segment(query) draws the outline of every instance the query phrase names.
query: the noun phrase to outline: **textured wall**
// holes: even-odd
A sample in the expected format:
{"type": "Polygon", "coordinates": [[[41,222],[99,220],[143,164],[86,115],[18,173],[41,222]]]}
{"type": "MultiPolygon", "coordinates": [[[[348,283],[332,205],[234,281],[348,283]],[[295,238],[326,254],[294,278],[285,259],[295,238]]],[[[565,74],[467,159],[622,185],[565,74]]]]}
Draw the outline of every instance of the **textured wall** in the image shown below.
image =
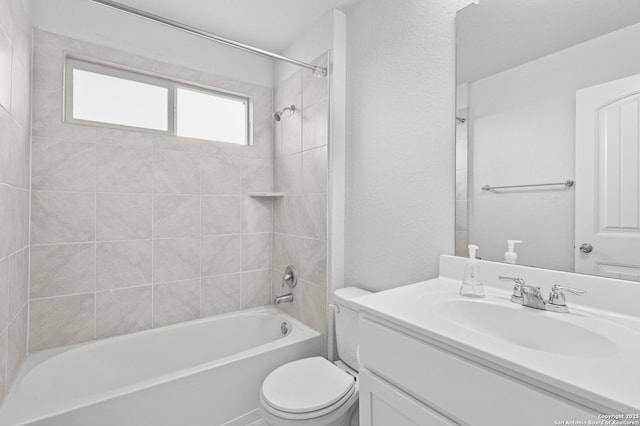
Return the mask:
{"type": "Polygon", "coordinates": [[[471,199],[470,241],[482,247],[478,254],[484,259],[502,261],[506,250],[506,239],[520,239],[525,242],[517,246],[518,263],[568,271],[574,271],[575,189],[495,192],[480,191],[483,185],[505,185],[562,181],[575,177],[575,90],[640,73],[640,56],[627,54],[635,49],[640,38],[640,24],[636,24],[469,84],[469,106],[473,170],[469,191],[471,199]]]}
{"type": "Polygon", "coordinates": [[[273,186],[272,137],[272,89],[196,71],[36,30],[34,52],[33,166],[32,170],[30,351],[38,350],[141,330],[210,315],[267,304],[271,302],[271,262],[272,202],[247,196],[251,191],[271,191],[273,186]],[[63,61],[66,54],[120,64],[186,81],[254,95],[254,146],[244,146],[66,123],[62,121],[63,61]]]}
{"type": "Polygon", "coordinates": [[[28,276],[29,172],[31,89],[32,33],[29,15],[21,0],[0,0],[0,399],[8,391],[25,356],[27,346],[28,276]]]}
{"type": "MultiPolygon", "coordinates": [[[[275,190],[286,195],[274,201],[273,268],[273,295],[279,295],[292,291],[294,295],[294,303],[279,306],[326,336],[327,332],[326,313],[327,269],[327,194],[328,168],[328,79],[314,77],[310,70],[299,70],[275,89],[274,106],[276,111],[292,104],[299,109],[294,115],[284,115],[282,120],[275,124],[274,154],[275,190]],[[292,290],[287,287],[281,288],[283,272],[287,265],[293,265],[298,270],[300,278],[298,285],[292,290]]],[[[313,63],[326,65],[328,55],[324,55],[313,63]]]]}
{"type": "Polygon", "coordinates": [[[347,11],[347,165],[345,285],[355,285],[374,290],[381,290],[434,277],[438,271],[438,255],[454,253],[454,192],[455,12],[458,2],[439,0],[412,0],[397,2],[382,0],[361,1],[347,11]]]}

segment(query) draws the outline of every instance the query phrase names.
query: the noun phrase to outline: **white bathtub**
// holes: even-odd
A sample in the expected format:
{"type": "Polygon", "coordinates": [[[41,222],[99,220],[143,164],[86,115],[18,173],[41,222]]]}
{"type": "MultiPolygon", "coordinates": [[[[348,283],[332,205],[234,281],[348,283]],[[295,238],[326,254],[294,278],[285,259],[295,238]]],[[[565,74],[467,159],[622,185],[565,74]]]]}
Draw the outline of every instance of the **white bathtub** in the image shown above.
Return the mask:
{"type": "Polygon", "coordinates": [[[276,367],[293,360],[320,354],[321,338],[319,334],[287,315],[273,308],[260,308],[218,316],[30,355],[21,370],[14,386],[0,410],[0,425],[77,426],[218,426],[256,410],[259,406],[259,389],[264,378],[276,367]],[[289,330],[285,336],[282,332],[281,325],[286,322],[289,330]]]}

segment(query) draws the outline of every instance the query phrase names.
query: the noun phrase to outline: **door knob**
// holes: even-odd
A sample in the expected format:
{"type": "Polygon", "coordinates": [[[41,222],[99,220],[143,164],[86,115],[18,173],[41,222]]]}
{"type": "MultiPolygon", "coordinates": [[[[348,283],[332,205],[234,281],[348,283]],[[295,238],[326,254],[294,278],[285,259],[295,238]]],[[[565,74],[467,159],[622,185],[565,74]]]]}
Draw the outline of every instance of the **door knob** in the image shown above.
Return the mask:
{"type": "Polygon", "coordinates": [[[591,244],[587,243],[584,243],[580,245],[579,250],[583,253],[591,253],[593,249],[593,247],[591,244]]]}

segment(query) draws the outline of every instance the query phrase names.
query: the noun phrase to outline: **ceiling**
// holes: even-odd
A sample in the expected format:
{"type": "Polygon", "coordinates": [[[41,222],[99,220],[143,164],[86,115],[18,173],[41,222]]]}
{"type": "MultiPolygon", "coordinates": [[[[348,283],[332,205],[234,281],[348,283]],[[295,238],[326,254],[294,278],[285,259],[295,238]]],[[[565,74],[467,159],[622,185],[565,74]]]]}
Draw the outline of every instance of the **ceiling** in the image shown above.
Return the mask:
{"type": "Polygon", "coordinates": [[[471,5],[459,12],[457,17],[458,83],[471,82],[505,70],[630,25],[640,22],[640,0],[480,0],[479,5],[471,5]]]}
{"type": "Polygon", "coordinates": [[[117,0],[118,2],[228,38],[274,52],[280,52],[291,44],[313,24],[333,8],[345,9],[359,0],[117,0]]]}

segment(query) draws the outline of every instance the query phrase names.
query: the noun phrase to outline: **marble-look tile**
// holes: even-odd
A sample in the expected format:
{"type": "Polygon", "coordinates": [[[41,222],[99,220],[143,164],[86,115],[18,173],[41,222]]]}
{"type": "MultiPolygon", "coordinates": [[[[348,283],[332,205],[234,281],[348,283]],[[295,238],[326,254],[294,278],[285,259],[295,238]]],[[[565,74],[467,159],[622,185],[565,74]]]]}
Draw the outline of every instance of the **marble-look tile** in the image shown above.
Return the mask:
{"type": "Polygon", "coordinates": [[[9,259],[9,319],[13,318],[25,305],[28,299],[29,285],[29,257],[28,248],[26,248],[13,255],[9,259]]]}
{"type": "Polygon", "coordinates": [[[301,301],[300,296],[301,286],[297,285],[296,287],[292,288],[282,285],[282,279],[285,272],[274,270],[272,268],[272,288],[271,292],[272,296],[272,301],[277,297],[290,293],[293,294],[293,302],[289,303],[280,303],[277,308],[281,309],[296,319],[300,320],[300,313],[299,308],[301,301]]]}
{"type": "Polygon", "coordinates": [[[27,335],[28,311],[26,305],[16,316],[12,323],[9,325],[8,332],[7,363],[7,384],[11,384],[14,380],[17,374],[19,368],[26,356],[27,352],[27,335]]]}
{"type": "Polygon", "coordinates": [[[115,129],[103,127],[98,127],[96,130],[96,143],[104,144],[130,145],[134,147],[139,146],[149,147],[153,143],[154,134],[142,131],[138,132],[134,131],[115,129]]]}
{"type": "Polygon", "coordinates": [[[304,210],[303,196],[299,195],[294,196],[286,196],[286,197],[274,200],[274,206],[273,213],[274,217],[273,226],[274,232],[284,233],[297,235],[301,235],[304,217],[304,210]]]}
{"type": "Polygon", "coordinates": [[[29,351],[32,352],[92,340],[94,336],[95,321],[94,310],[94,293],[32,300],[30,304],[29,341],[29,351]]]}
{"type": "Polygon", "coordinates": [[[152,196],[149,194],[131,194],[97,193],[96,198],[96,240],[103,241],[152,238],[152,196]]]}
{"type": "Polygon", "coordinates": [[[196,194],[200,193],[200,154],[196,153],[177,151],[156,149],[154,152],[154,165],[153,169],[154,193],[167,193],[196,194]]]}
{"type": "Polygon", "coordinates": [[[273,233],[273,269],[281,271],[285,270],[287,266],[292,265],[297,268],[301,268],[301,258],[303,250],[303,239],[287,234],[273,233]]]}
{"type": "Polygon", "coordinates": [[[153,228],[154,237],[162,238],[167,237],[178,237],[195,236],[200,235],[201,219],[200,213],[201,207],[200,196],[194,195],[155,195],[153,213],[154,217],[153,228]]]}
{"type": "Polygon", "coordinates": [[[296,154],[290,156],[276,159],[274,165],[274,186],[276,192],[282,192],[286,194],[298,194],[302,192],[302,154],[296,154]]]}
{"type": "Polygon", "coordinates": [[[271,198],[249,197],[244,197],[242,200],[242,232],[245,233],[272,232],[273,226],[273,202],[271,198]]]}
{"type": "Polygon", "coordinates": [[[329,108],[327,99],[305,109],[302,113],[303,145],[303,150],[307,150],[323,146],[328,144],[328,130],[329,128],[328,113],[329,108]]]}
{"type": "Polygon", "coordinates": [[[467,200],[456,200],[455,205],[455,215],[456,231],[468,231],[468,219],[467,200]]]}
{"type": "Polygon", "coordinates": [[[91,243],[75,244],[31,246],[31,282],[30,295],[31,299],[91,292],[95,290],[95,244],[91,243]]]}
{"type": "Polygon", "coordinates": [[[202,238],[202,276],[222,275],[240,272],[241,268],[241,237],[238,235],[234,236],[211,236],[202,238]]]}
{"type": "Polygon", "coordinates": [[[326,334],[327,330],[327,309],[326,288],[301,280],[297,284],[301,286],[301,295],[300,314],[302,322],[319,332],[326,334]]]}
{"type": "Polygon", "coordinates": [[[241,197],[227,196],[202,196],[202,235],[233,234],[240,233],[241,229],[241,197]]]}
{"type": "Polygon", "coordinates": [[[303,152],[302,159],[303,191],[306,193],[327,193],[328,179],[328,161],[327,146],[322,147],[303,152]]]}
{"type": "Polygon", "coordinates": [[[154,240],[153,265],[153,271],[154,282],[165,282],[182,280],[194,278],[200,276],[200,237],[185,237],[187,238],[165,239],[154,240]]]}
{"type": "Polygon", "coordinates": [[[96,338],[104,338],[152,328],[152,291],[151,286],[140,287],[106,291],[96,293],[96,338]]]}
{"type": "Polygon", "coordinates": [[[0,258],[3,258],[9,255],[12,251],[12,233],[14,232],[10,216],[10,186],[0,183],[0,258]]]}
{"type": "Polygon", "coordinates": [[[303,204],[301,225],[300,234],[307,237],[324,240],[327,240],[327,196],[322,194],[303,195],[303,204]]]}
{"type": "MultiPolygon", "coordinates": [[[[9,258],[4,258],[6,259],[0,260],[0,331],[4,330],[8,324],[9,320],[9,258]]],[[[0,392],[2,389],[0,386],[0,392]]],[[[0,352],[0,356],[2,355],[0,352]]]]}
{"type": "Polygon", "coordinates": [[[460,169],[456,171],[456,200],[468,200],[468,173],[467,169],[460,169]]]}
{"type": "Polygon", "coordinates": [[[31,138],[28,126],[26,129],[16,125],[17,127],[14,137],[11,152],[11,180],[13,184],[20,188],[26,189],[30,189],[31,173],[31,138]]]}
{"type": "Polygon", "coordinates": [[[223,276],[207,277],[202,279],[201,296],[201,308],[200,312],[201,316],[210,316],[240,310],[241,274],[232,274],[223,276]]]}
{"type": "Polygon", "coordinates": [[[26,128],[30,124],[31,96],[31,72],[30,63],[25,63],[22,59],[18,57],[17,50],[14,48],[12,62],[12,82],[11,113],[22,126],[26,128]]]}
{"type": "Polygon", "coordinates": [[[14,187],[8,187],[8,203],[4,206],[8,209],[7,223],[9,230],[8,234],[9,238],[9,253],[12,253],[23,248],[28,244],[29,238],[29,191],[14,187]]]}
{"type": "Polygon", "coordinates": [[[6,377],[7,369],[8,343],[8,338],[9,330],[3,328],[0,334],[0,399],[4,398],[6,391],[10,388],[10,384],[7,383],[7,375],[6,377]]]}
{"type": "Polygon", "coordinates": [[[195,319],[199,316],[200,279],[163,284],[154,285],[153,306],[153,326],[158,327],[195,319]]]}
{"type": "Polygon", "coordinates": [[[272,233],[263,233],[261,234],[244,234],[241,236],[242,242],[242,246],[241,250],[242,256],[242,271],[250,271],[262,269],[267,269],[271,267],[271,255],[272,233]]]}
{"type": "Polygon", "coordinates": [[[302,252],[300,270],[300,275],[302,279],[320,286],[326,286],[327,268],[327,242],[323,240],[309,239],[304,239],[302,243],[302,252]]]}
{"type": "Polygon", "coordinates": [[[273,190],[273,161],[257,160],[252,159],[250,160],[246,160],[240,163],[242,167],[242,193],[246,195],[252,192],[269,192],[273,190]]]}
{"type": "Polygon", "coordinates": [[[135,240],[131,241],[98,243],[96,249],[96,290],[103,290],[134,286],[151,283],[152,281],[152,244],[151,240],[135,240]]]}
{"type": "Polygon", "coordinates": [[[241,309],[247,309],[271,304],[271,270],[269,269],[256,271],[246,272],[242,273],[241,309]]]}
{"type": "Polygon", "coordinates": [[[44,190],[79,191],[95,191],[96,149],[95,144],[50,140],[34,137],[32,144],[32,188],[44,190]]]}
{"type": "Polygon", "coordinates": [[[152,188],[152,148],[151,144],[134,146],[126,144],[98,144],[97,149],[97,190],[101,192],[151,193],[152,188]]]}
{"type": "MultiPolygon", "coordinates": [[[[302,107],[306,108],[317,103],[322,100],[327,99],[329,92],[329,77],[319,77],[313,75],[313,71],[305,69],[306,70],[302,70],[302,97],[303,95],[302,103],[302,107]]],[[[313,60],[312,64],[327,68],[328,56],[328,52],[313,60]]]]}
{"type": "Polygon", "coordinates": [[[95,194],[85,193],[57,192],[44,192],[32,191],[31,240],[32,244],[49,243],[93,241],[95,236],[95,194]]]}
{"type": "Polygon", "coordinates": [[[467,257],[468,255],[469,236],[468,231],[456,231],[455,240],[455,255],[458,256],[467,257]]]}
{"type": "Polygon", "coordinates": [[[9,113],[2,108],[0,108],[0,182],[9,184],[12,183],[12,176],[13,158],[12,153],[14,142],[12,141],[16,138],[15,133],[17,126],[9,113]]]}
{"type": "Polygon", "coordinates": [[[12,48],[11,41],[7,35],[4,32],[0,31],[0,104],[5,110],[10,111],[11,101],[11,90],[12,86],[11,82],[12,68],[12,48]]]}
{"type": "Polygon", "coordinates": [[[242,192],[242,184],[243,172],[242,168],[236,159],[229,157],[211,156],[207,155],[202,157],[202,194],[229,195],[240,195],[242,192]]]}
{"type": "Polygon", "coordinates": [[[280,110],[287,106],[294,105],[300,110],[302,107],[302,71],[298,71],[277,86],[274,97],[274,109],[280,110]]]}
{"type": "Polygon", "coordinates": [[[303,115],[302,111],[298,110],[293,114],[285,113],[282,117],[281,121],[275,124],[281,126],[281,132],[280,153],[279,151],[280,156],[286,156],[298,153],[302,151],[303,145],[302,141],[303,135],[302,127],[303,123],[303,115]]]}
{"type": "Polygon", "coordinates": [[[13,20],[12,39],[14,53],[26,64],[28,69],[31,69],[32,41],[32,31],[33,31],[30,11],[26,8],[30,7],[25,2],[18,0],[9,0],[9,6],[13,20]]]}
{"type": "Polygon", "coordinates": [[[195,153],[197,154],[201,152],[201,140],[170,135],[154,134],[153,137],[154,150],[162,150],[177,151],[195,153]]]}

